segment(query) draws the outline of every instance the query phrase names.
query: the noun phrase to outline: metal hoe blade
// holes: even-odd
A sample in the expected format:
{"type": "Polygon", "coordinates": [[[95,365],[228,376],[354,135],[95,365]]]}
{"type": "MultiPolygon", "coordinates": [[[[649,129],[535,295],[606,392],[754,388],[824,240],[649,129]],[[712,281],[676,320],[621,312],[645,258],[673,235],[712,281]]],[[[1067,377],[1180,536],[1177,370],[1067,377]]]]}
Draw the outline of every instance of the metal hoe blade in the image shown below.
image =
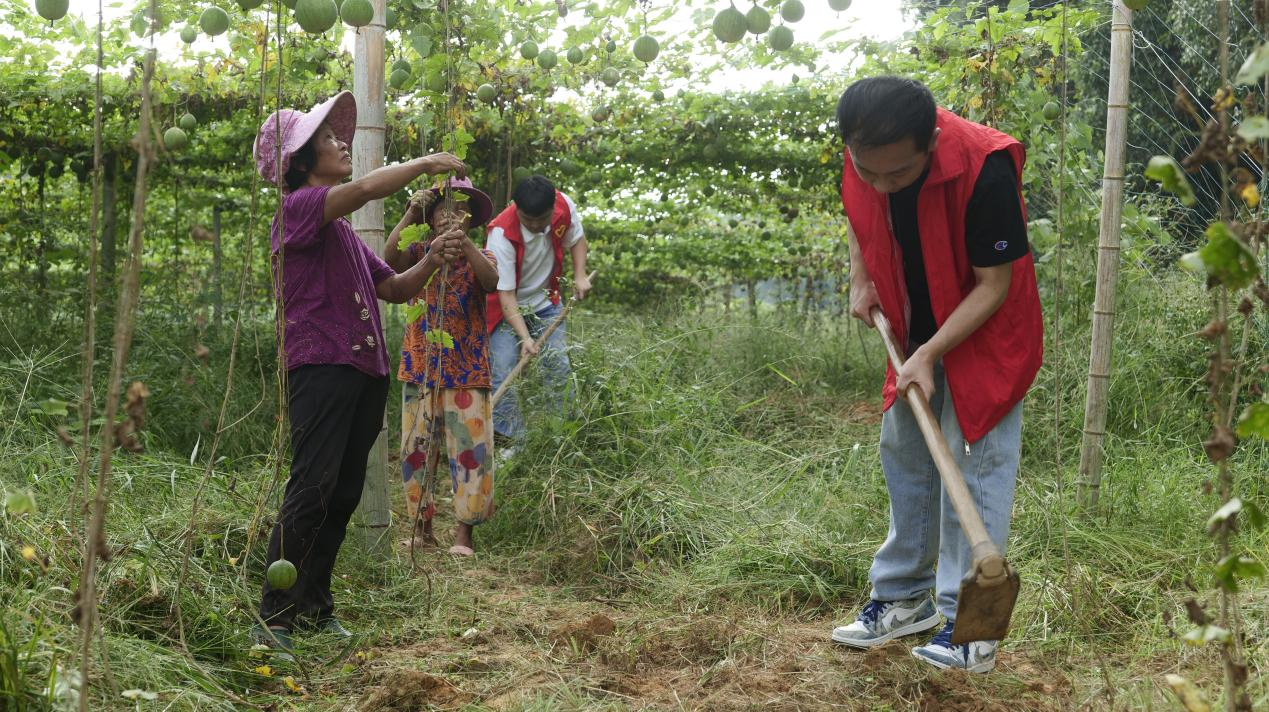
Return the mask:
{"type": "Polygon", "coordinates": [[[1008,632],[1010,620],[1020,590],[1020,579],[1015,570],[1000,555],[989,555],[983,559],[975,561],[974,568],[962,579],[957,604],[957,615],[953,629],[951,642],[958,645],[978,641],[996,641],[1005,638],[1008,632]]]}

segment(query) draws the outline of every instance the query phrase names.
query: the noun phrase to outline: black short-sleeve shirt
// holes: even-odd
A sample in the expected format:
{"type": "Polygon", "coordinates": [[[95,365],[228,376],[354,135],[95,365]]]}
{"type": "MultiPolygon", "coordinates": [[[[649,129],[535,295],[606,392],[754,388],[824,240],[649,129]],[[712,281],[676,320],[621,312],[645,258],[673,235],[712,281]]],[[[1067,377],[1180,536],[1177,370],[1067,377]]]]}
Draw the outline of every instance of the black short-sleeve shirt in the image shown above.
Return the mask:
{"type": "MultiPolygon", "coordinates": [[[[1025,221],[1017,188],[1017,178],[1012,160],[1006,150],[991,153],[984,163],[973,190],[966,211],[965,237],[968,257],[974,267],[988,267],[1009,263],[1029,253],[1025,221]]],[[[908,344],[921,344],[932,338],[938,328],[932,311],[917,220],[917,197],[928,174],[928,170],[912,185],[889,195],[889,205],[894,234],[903,258],[905,279],[911,310],[908,344]]]]}

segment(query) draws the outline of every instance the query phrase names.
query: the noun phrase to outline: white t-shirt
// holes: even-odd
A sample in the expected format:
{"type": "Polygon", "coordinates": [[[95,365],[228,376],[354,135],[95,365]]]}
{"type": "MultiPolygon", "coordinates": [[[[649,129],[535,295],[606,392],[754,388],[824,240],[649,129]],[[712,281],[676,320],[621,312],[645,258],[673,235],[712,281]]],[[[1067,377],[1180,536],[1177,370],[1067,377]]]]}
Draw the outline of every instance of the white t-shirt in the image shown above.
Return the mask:
{"type": "MultiPolygon", "coordinates": [[[[499,278],[497,289],[501,291],[515,290],[519,304],[535,313],[547,307],[550,303],[547,293],[549,279],[553,266],[553,250],[547,234],[550,229],[549,224],[542,232],[532,233],[521,223],[520,228],[525,247],[518,285],[516,278],[515,249],[500,226],[490,229],[486,246],[496,256],[499,278]]],[[[573,218],[563,237],[563,247],[566,252],[577,243],[584,235],[578,211],[572,199],[563,195],[573,218]]]]}

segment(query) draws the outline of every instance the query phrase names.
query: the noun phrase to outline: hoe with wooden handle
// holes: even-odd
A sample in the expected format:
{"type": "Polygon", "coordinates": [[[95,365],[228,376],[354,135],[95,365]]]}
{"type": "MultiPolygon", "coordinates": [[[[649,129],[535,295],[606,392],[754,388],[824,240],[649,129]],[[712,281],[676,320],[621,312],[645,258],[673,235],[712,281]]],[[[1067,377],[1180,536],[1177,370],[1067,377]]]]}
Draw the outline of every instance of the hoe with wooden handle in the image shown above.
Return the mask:
{"type": "MultiPolygon", "coordinates": [[[[491,407],[499,402],[512,382],[517,378],[535,354],[527,354],[521,357],[498,388],[491,397],[491,407]]],[[[539,350],[544,346],[547,340],[566,318],[576,302],[576,297],[571,297],[555,320],[548,326],[534,343],[539,350]]],[[[588,276],[588,281],[592,281],[597,274],[597,270],[591,272],[588,276]]]]}
{"type": "MultiPolygon", "coordinates": [[[[958,644],[987,640],[1000,640],[1006,636],[1020,586],[1019,576],[990,539],[960,471],[924,394],[920,387],[909,387],[903,395],[911,407],[932,457],[940,474],[944,490],[951,502],[971,547],[972,566],[961,582],[951,643],[958,644]]],[[[898,350],[891,326],[879,309],[873,308],[871,315],[881,335],[891,362],[897,371],[905,360],[898,350]]]]}

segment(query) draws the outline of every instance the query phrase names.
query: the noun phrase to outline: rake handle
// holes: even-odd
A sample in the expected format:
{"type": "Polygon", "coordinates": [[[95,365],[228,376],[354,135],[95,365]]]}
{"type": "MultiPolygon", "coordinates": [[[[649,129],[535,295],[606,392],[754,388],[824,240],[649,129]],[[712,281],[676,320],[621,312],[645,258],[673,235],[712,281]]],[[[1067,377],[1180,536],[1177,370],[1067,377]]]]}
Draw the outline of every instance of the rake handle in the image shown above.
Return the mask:
{"type": "MultiPolygon", "coordinates": [[[[924,393],[919,386],[913,386],[900,393],[910,405],[931,455],[939,472],[944,488],[952,504],[971,547],[971,553],[975,568],[988,579],[1004,577],[1006,572],[1004,559],[988,534],[959,469],[924,393]]],[[[898,348],[891,326],[879,308],[874,307],[870,314],[884,343],[890,360],[897,372],[905,360],[898,348]]]]}

